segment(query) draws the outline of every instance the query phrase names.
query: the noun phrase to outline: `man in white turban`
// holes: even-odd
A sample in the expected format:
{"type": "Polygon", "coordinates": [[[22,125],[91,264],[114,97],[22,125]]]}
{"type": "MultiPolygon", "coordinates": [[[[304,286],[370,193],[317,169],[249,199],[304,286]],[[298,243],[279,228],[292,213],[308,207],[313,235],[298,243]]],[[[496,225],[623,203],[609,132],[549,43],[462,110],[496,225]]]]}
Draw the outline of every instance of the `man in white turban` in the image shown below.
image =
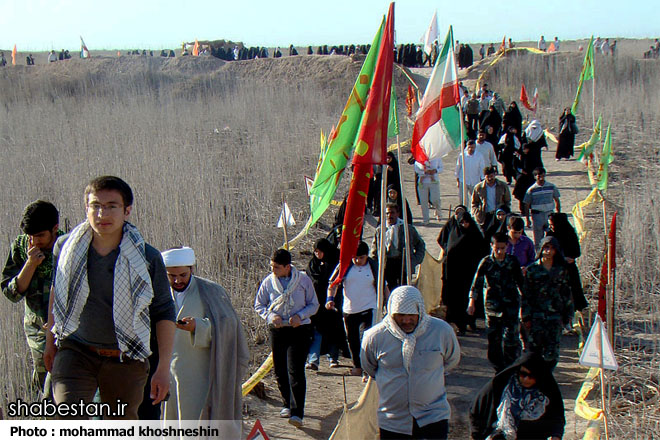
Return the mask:
{"type": "Polygon", "coordinates": [[[392,291],[388,303],[388,315],[378,324],[367,331],[363,338],[361,356],[363,370],[370,376],[376,379],[379,393],[378,421],[381,439],[406,438],[424,438],[447,439],[450,410],[445,385],[445,372],[456,366],[460,359],[460,347],[452,327],[444,321],[426,314],[422,295],[417,288],[410,286],[400,286],[392,291]]]}
{"type": "MultiPolygon", "coordinates": [[[[170,387],[171,395],[165,406],[164,420],[235,420],[237,432],[223,432],[230,437],[239,436],[242,405],[241,384],[249,359],[248,347],[241,323],[224,288],[218,284],[194,275],[195,253],[190,247],[182,247],[168,250],[162,253],[165,264],[177,315],[175,340],[171,366],[172,383],[170,387]]],[[[230,426],[224,422],[221,426],[226,429],[230,426]]]]}

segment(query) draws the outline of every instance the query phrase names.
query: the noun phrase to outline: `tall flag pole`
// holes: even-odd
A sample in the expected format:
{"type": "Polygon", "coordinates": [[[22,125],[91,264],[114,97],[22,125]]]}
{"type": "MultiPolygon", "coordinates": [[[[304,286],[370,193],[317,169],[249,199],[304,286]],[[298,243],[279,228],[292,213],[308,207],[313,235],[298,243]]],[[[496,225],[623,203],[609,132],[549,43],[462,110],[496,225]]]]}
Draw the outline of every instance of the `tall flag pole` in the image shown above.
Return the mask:
{"type": "MultiPolygon", "coordinates": [[[[412,285],[412,272],[411,267],[410,244],[408,220],[408,206],[406,196],[404,189],[403,174],[401,168],[401,151],[399,135],[398,124],[396,124],[396,130],[392,130],[388,128],[388,136],[396,136],[397,158],[397,162],[399,178],[399,184],[402,202],[402,214],[404,225],[405,261],[406,284],[412,285]]],[[[394,114],[396,121],[397,110],[398,108],[394,84],[394,80],[393,78],[392,89],[392,94],[391,107],[390,111],[394,114]]],[[[406,105],[408,105],[408,101],[410,94],[411,88],[409,84],[409,93],[406,99],[406,105]]],[[[384,228],[383,231],[383,242],[381,242],[381,249],[384,249],[384,228]]]]}
{"type": "MultiPolygon", "coordinates": [[[[394,19],[394,3],[391,3],[389,9],[383,33],[378,52],[378,56],[371,86],[369,90],[366,105],[361,122],[352,163],[354,168],[353,175],[348,195],[340,248],[340,258],[338,275],[333,284],[338,284],[342,279],[350,265],[351,259],[355,256],[362,229],[369,185],[373,172],[373,164],[386,164],[386,155],[389,111],[391,96],[393,61],[394,19]]],[[[378,318],[382,312],[382,295],[379,295],[378,318]]],[[[379,286],[379,293],[383,288],[379,286]]],[[[385,252],[381,247],[380,252],[385,252]]],[[[381,223],[381,229],[385,226],[381,223]]]]}

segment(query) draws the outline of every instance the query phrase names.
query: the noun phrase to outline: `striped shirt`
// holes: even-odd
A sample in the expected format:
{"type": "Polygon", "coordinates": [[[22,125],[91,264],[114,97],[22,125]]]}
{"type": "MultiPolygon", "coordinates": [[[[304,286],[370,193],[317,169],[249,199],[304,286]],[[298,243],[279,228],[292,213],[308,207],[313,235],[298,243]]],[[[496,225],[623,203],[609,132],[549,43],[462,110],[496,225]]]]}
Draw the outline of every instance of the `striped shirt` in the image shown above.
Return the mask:
{"type": "Polygon", "coordinates": [[[559,199],[560,195],[559,191],[555,185],[546,181],[542,187],[535,183],[526,191],[523,202],[530,205],[530,209],[534,211],[545,212],[552,212],[555,206],[554,199],[559,199]]]}

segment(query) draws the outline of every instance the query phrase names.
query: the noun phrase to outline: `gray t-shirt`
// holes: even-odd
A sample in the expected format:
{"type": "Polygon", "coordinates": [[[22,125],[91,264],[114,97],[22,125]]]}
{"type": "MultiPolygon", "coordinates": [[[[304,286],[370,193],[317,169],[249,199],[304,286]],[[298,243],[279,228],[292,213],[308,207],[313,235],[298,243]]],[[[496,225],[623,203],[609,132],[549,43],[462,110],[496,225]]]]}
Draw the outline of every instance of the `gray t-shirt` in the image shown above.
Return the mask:
{"type": "MultiPolygon", "coordinates": [[[[69,338],[80,343],[106,349],[117,349],[118,345],[115,332],[113,316],[113,297],[114,271],[115,263],[119,254],[119,247],[105,256],[101,256],[90,245],[87,258],[88,282],[90,290],[88,299],[81,313],[78,329],[69,338]]],[[[153,329],[155,323],[162,320],[174,321],[176,315],[165,268],[160,252],[150,245],[145,244],[145,254],[154,294],[153,300],[149,307],[150,317],[153,329]]],[[[55,281],[58,262],[61,249],[69,234],[59,238],[54,246],[53,285],[55,281]]]]}

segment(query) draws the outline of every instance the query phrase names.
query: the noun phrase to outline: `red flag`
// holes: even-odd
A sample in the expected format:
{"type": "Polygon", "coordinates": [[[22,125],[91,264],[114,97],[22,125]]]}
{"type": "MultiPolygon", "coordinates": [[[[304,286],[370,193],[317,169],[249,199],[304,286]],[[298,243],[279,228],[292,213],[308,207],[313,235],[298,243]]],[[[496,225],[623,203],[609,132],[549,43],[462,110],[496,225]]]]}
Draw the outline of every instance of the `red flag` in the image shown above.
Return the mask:
{"type": "Polygon", "coordinates": [[[371,179],[373,175],[373,164],[385,164],[393,62],[394,18],[394,3],[391,3],[389,9],[379,51],[371,87],[369,91],[353,158],[353,174],[347,200],[340,249],[340,263],[339,275],[333,283],[334,286],[341,281],[350,264],[351,259],[355,256],[361,233],[364,219],[364,212],[371,179]]]}
{"type": "Polygon", "coordinates": [[[16,43],[14,46],[11,54],[12,58],[12,65],[16,66],[16,58],[17,52],[16,43]]]}
{"type": "Polygon", "coordinates": [[[529,110],[532,111],[536,111],[536,108],[530,104],[526,89],[524,83],[523,83],[521,87],[520,96],[520,100],[523,105],[529,110]]]}
{"type": "Polygon", "coordinates": [[[199,47],[200,47],[197,39],[195,39],[195,43],[193,47],[192,54],[194,56],[199,56],[199,47]]]}
{"type": "Polygon", "coordinates": [[[407,114],[409,116],[411,116],[413,111],[413,107],[415,100],[415,93],[412,87],[413,86],[409,84],[405,103],[406,104],[407,114]]]}
{"type": "MultiPolygon", "coordinates": [[[[603,321],[607,322],[606,318],[607,312],[607,302],[606,289],[609,281],[608,276],[608,268],[609,256],[612,256],[611,268],[612,276],[612,282],[614,285],[616,265],[616,222],[617,212],[615,212],[612,218],[609,233],[609,249],[606,250],[606,254],[603,261],[600,278],[598,297],[599,300],[598,305],[598,313],[603,321]]],[[[613,317],[612,318],[612,322],[614,322],[613,317]]]]}

